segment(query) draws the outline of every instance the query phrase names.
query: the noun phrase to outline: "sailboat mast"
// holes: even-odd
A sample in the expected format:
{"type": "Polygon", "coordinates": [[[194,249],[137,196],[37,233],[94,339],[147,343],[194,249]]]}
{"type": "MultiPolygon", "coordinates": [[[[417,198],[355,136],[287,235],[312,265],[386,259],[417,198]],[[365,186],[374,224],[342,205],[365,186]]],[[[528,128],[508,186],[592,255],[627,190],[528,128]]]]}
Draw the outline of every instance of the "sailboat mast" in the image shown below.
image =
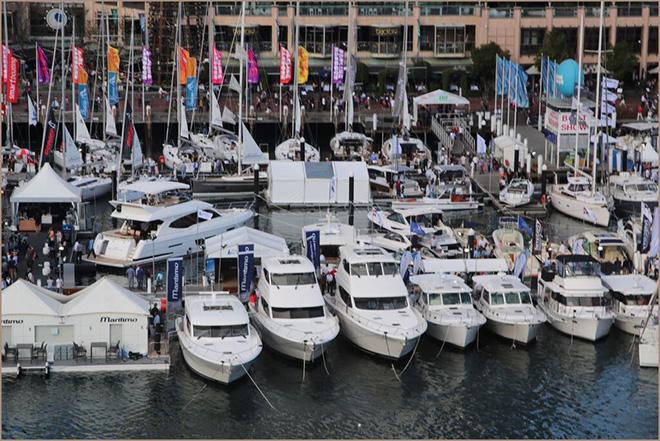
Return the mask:
{"type": "MultiPolygon", "coordinates": [[[[174,86],[173,82],[176,76],[177,82],[179,78],[178,70],[179,72],[178,65],[179,52],[178,48],[179,24],[179,17],[177,17],[175,29],[175,43],[174,54],[173,67],[169,91],[170,98],[169,100],[167,121],[166,130],[165,143],[169,143],[169,135],[171,116],[172,105],[173,101],[176,101],[173,96],[172,93],[174,86]]],[[[178,109],[177,111],[177,117],[178,115],[178,109]]]]}
{"type": "Polygon", "coordinates": [[[180,52],[180,42],[181,38],[179,29],[181,22],[181,11],[182,5],[180,0],[178,4],[177,25],[177,30],[176,53],[175,55],[176,59],[177,73],[176,96],[175,104],[177,112],[177,121],[178,125],[177,132],[177,147],[180,148],[181,146],[181,121],[182,117],[181,113],[180,88],[181,83],[181,79],[180,52]]]}
{"type": "Polygon", "coordinates": [[[213,12],[214,10],[213,5],[213,1],[211,0],[207,11],[208,15],[208,55],[209,63],[208,94],[209,110],[208,114],[209,122],[209,134],[211,133],[212,127],[212,102],[214,95],[212,79],[213,75],[214,57],[214,29],[213,12]]]}
{"type": "Polygon", "coordinates": [[[75,98],[76,96],[75,91],[76,85],[74,81],[73,70],[75,67],[77,70],[77,66],[74,65],[75,55],[74,56],[75,48],[75,19],[72,15],[72,36],[70,45],[71,61],[71,77],[72,81],[71,84],[71,94],[72,98],[71,102],[73,130],[73,139],[76,140],[76,102],[75,98]]]}
{"type": "MultiPolygon", "coordinates": [[[[604,0],[601,0],[600,5],[599,31],[598,46],[598,51],[596,91],[596,108],[595,112],[596,124],[596,142],[594,142],[592,168],[592,195],[594,195],[596,190],[596,162],[598,146],[600,143],[600,128],[601,102],[600,104],[601,96],[601,69],[602,49],[603,37],[604,15],[604,0]]],[[[591,132],[589,129],[589,136],[591,132]]]]}
{"type": "MultiPolygon", "coordinates": [[[[133,41],[133,20],[131,23],[131,33],[129,55],[128,66],[126,76],[126,83],[124,97],[124,107],[123,112],[122,131],[119,151],[117,163],[117,178],[119,182],[121,176],[122,166],[123,158],[122,160],[123,151],[124,145],[123,147],[124,137],[127,129],[126,125],[126,116],[128,100],[129,88],[131,76],[132,69],[133,41]]],[[[132,108],[130,112],[133,112],[132,108]]]]}
{"type": "MultiPolygon", "coordinates": [[[[65,177],[67,173],[66,168],[66,156],[65,152],[66,148],[65,137],[64,130],[65,132],[65,121],[64,119],[66,107],[65,104],[65,82],[66,78],[65,69],[64,44],[64,25],[63,28],[61,43],[61,89],[60,116],[59,120],[62,127],[61,133],[62,133],[63,146],[64,146],[62,153],[63,163],[63,174],[65,177]]],[[[62,0],[61,5],[62,14],[64,14],[64,3],[62,0]]]]}
{"type": "Polygon", "coordinates": [[[348,102],[344,103],[345,107],[344,118],[345,116],[345,126],[344,130],[349,131],[353,130],[348,128],[352,126],[352,121],[349,121],[352,112],[349,112],[349,105],[353,106],[352,93],[353,84],[349,84],[351,79],[351,46],[353,27],[351,11],[352,9],[350,0],[349,0],[348,7],[348,20],[347,43],[347,61],[346,80],[344,83],[344,88],[349,88],[349,93],[345,95],[350,99],[350,103],[348,102]]]}
{"type": "MultiPolygon", "coordinates": [[[[581,77],[583,62],[584,33],[584,14],[581,15],[579,41],[580,43],[578,57],[577,91],[577,100],[576,123],[575,140],[574,163],[574,168],[579,170],[578,142],[579,138],[579,131],[581,112],[581,90],[582,86],[581,81],[581,77]]],[[[590,142],[589,138],[586,145],[590,142]]]]}
{"type": "MultiPolygon", "coordinates": [[[[134,85],[135,81],[134,74],[134,27],[135,21],[131,19],[131,37],[130,44],[129,67],[129,76],[127,80],[129,82],[131,89],[130,93],[131,95],[131,122],[133,125],[133,130],[135,131],[134,120],[134,85]]],[[[134,151],[133,144],[135,144],[135,137],[137,136],[135,132],[132,138],[131,153],[131,177],[134,178],[134,151]]]]}
{"type": "MultiPolygon", "coordinates": [[[[5,94],[5,104],[7,104],[8,110],[7,126],[8,140],[8,146],[11,152],[13,149],[14,144],[13,123],[13,115],[12,106],[11,102],[7,103],[6,101],[8,97],[5,94]]],[[[9,44],[7,20],[6,0],[3,4],[3,16],[4,38],[8,46],[9,44]]],[[[8,58],[8,62],[10,61],[8,58]]]]}
{"type": "Polygon", "coordinates": [[[243,97],[243,76],[244,56],[247,56],[244,44],[245,13],[245,2],[242,2],[241,15],[240,49],[239,66],[239,86],[240,84],[238,109],[239,113],[238,124],[238,136],[239,136],[237,148],[237,158],[238,172],[240,175],[242,164],[242,160],[241,155],[242,151],[243,137],[242,105],[243,97]]]}

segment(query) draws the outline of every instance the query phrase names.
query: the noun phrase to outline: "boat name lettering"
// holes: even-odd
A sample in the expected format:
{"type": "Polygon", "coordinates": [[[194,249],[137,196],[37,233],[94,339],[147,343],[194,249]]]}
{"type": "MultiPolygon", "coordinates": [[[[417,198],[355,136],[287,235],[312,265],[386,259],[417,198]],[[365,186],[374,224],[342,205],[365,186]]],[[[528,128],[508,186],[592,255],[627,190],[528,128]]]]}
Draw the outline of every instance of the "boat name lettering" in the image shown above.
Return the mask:
{"type": "Polygon", "coordinates": [[[99,319],[101,323],[118,323],[133,322],[137,322],[138,320],[137,318],[133,317],[123,317],[113,318],[111,317],[103,316],[99,319]]]}

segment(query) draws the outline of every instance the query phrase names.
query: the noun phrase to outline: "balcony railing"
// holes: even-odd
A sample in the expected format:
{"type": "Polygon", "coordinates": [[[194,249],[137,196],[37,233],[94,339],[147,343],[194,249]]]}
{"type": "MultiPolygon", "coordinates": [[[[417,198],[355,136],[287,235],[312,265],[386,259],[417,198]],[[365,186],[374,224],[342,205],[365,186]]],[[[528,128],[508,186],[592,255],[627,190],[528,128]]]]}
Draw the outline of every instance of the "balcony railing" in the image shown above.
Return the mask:
{"type": "Polygon", "coordinates": [[[465,49],[466,47],[465,43],[461,42],[436,42],[435,53],[437,55],[461,55],[465,53],[465,49]]]}
{"type": "Polygon", "coordinates": [[[522,8],[521,11],[521,16],[527,18],[542,18],[546,16],[546,9],[544,8],[522,8]]]}
{"type": "Polygon", "coordinates": [[[630,4],[628,5],[617,5],[617,15],[624,17],[642,17],[642,5],[636,5],[630,4]]]}
{"type": "MultiPolygon", "coordinates": [[[[358,14],[362,16],[405,16],[405,5],[389,5],[385,6],[358,6],[358,14]]],[[[412,9],[408,6],[408,16],[412,15],[412,9]]]]}
{"type": "Polygon", "coordinates": [[[307,49],[310,54],[325,56],[326,55],[330,55],[332,43],[328,42],[324,43],[322,42],[308,42],[310,41],[304,43],[300,43],[307,49]]]}
{"type": "Polygon", "coordinates": [[[450,5],[448,6],[422,6],[420,9],[420,14],[424,16],[474,16],[475,10],[473,6],[466,6],[450,5]]]}
{"type": "Polygon", "coordinates": [[[555,8],[554,9],[554,17],[576,17],[577,15],[577,8],[571,7],[557,7],[555,8]]]}
{"type": "Polygon", "coordinates": [[[319,4],[317,5],[310,5],[300,6],[300,15],[309,16],[348,16],[348,6],[339,4],[337,5],[325,5],[319,4]]]}
{"type": "Polygon", "coordinates": [[[509,18],[513,17],[513,12],[514,12],[513,8],[489,8],[488,10],[488,14],[490,18],[509,18]]]}
{"type": "MultiPolygon", "coordinates": [[[[269,3],[255,4],[250,5],[250,2],[246,6],[246,15],[257,16],[271,16],[271,6],[269,3]]],[[[219,4],[215,6],[216,15],[240,15],[242,8],[241,4],[219,4]]]]}
{"type": "Polygon", "coordinates": [[[398,42],[381,42],[365,41],[361,41],[357,43],[358,51],[365,51],[373,53],[371,54],[392,55],[396,55],[401,53],[402,44],[398,42]]]}
{"type": "MultiPolygon", "coordinates": [[[[585,7],[585,16],[588,17],[599,17],[600,15],[600,8],[598,7],[585,7]]],[[[606,7],[604,10],[604,17],[610,16],[609,15],[609,9],[606,7]]]]}

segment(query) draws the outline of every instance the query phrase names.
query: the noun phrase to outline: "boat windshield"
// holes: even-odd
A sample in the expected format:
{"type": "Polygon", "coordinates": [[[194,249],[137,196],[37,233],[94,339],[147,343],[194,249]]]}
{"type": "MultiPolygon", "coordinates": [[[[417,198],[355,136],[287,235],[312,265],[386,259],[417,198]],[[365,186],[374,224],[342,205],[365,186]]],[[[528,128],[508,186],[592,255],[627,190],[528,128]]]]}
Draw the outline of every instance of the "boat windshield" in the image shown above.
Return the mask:
{"type": "Polygon", "coordinates": [[[628,305],[639,305],[644,306],[649,304],[651,300],[652,296],[651,294],[644,294],[642,295],[629,295],[625,296],[625,304],[628,305]]]}
{"type": "Polygon", "coordinates": [[[304,273],[297,273],[275,274],[271,274],[271,284],[281,286],[304,285],[311,285],[316,283],[316,279],[313,272],[306,272],[304,273]]]}
{"type": "Polygon", "coordinates": [[[248,324],[244,324],[240,325],[218,326],[208,326],[194,325],[193,327],[194,337],[216,338],[237,337],[248,336],[248,324]]]}
{"type": "Polygon", "coordinates": [[[510,185],[509,190],[510,192],[521,193],[523,193],[527,191],[527,183],[523,181],[515,181],[510,185]]]}
{"type": "Polygon", "coordinates": [[[405,296],[398,297],[369,298],[363,298],[355,297],[353,298],[356,308],[366,310],[392,310],[403,309],[407,307],[407,300],[405,296]]]}
{"type": "Polygon", "coordinates": [[[637,184],[635,187],[637,188],[631,188],[631,190],[635,190],[639,192],[651,192],[656,193],[658,190],[658,186],[654,183],[644,183],[642,184],[637,184]]]}
{"type": "Polygon", "coordinates": [[[390,262],[370,262],[366,263],[361,263],[351,264],[350,267],[351,275],[358,276],[371,276],[392,275],[398,273],[398,269],[396,263],[390,262]]]}
{"type": "Polygon", "coordinates": [[[569,306],[594,307],[605,306],[609,305],[609,300],[605,297],[566,297],[566,305],[569,306]]]}
{"type": "Polygon", "coordinates": [[[583,276],[598,276],[600,272],[600,264],[595,261],[590,260],[588,261],[579,261],[567,262],[561,265],[562,269],[559,273],[562,277],[583,276]]]}
{"type": "Polygon", "coordinates": [[[311,318],[324,317],[324,310],[323,306],[316,306],[314,307],[286,308],[271,307],[272,314],[272,318],[277,319],[304,319],[311,318]]]}
{"type": "Polygon", "coordinates": [[[506,304],[531,304],[532,302],[529,292],[508,292],[504,294],[506,304]]]}
{"type": "Polygon", "coordinates": [[[428,302],[429,306],[453,305],[466,304],[471,304],[471,297],[469,293],[429,293],[428,296],[428,302]]]}
{"type": "Polygon", "coordinates": [[[569,191],[576,192],[586,192],[591,190],[591,188],[589,184],[569,184],[568,189],[569,191]]]}

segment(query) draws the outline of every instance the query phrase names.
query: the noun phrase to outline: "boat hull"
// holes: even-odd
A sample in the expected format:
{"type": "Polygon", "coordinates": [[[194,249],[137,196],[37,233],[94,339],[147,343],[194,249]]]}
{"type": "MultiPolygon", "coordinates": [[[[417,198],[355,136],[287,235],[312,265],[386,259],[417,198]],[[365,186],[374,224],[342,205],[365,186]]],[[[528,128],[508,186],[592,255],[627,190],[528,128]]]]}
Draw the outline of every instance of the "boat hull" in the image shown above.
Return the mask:
{"type": "Polygon", "coordinates": [[[634,335],[639,335],[641,330],[644,319],[643,317],[633,317],[617,316],[614,323],[615,327],[624,332],[634,335]]]}
{"type": "Polygon", "coordinates": [[[528,344],[535,340],[539,328],[542,323],[509,323],[497,321],[489,318],[487,321],[487,328],[500,337],[520,343],[524,344],[528,344]]]}
{"type": "Polygon", "coordinates": [[[609,225],[610,213],[607,206],[592,204],[582,201],[577,201],[576,199],[565,196],[561,192],[553,191],[551,194],[551,203],[554,209],[568,216],[599,226],[606,227],[609,225]],[[593,215],[593,218],[584,211],[587,207],[593,215]]]}
{"type": "Polygon", "coordinates": [[[330,343],[330,341],[317,345],[312,342],[302,343],[285,338],[273,332],[263,325],[256,319],[255,323],[260,332],[263,343],[271,349],[288,357],[309,362],[314,361],[321,356],[330,343]]]}
{"type": "Polygon", "coordinates": [[[595,341],[608,335],[614,322],[614,318],[585,318],[559,317],[545,310],[548,322],[555,329],[569,336],[589,341],[595,341]]]}
{"type": "Polygon", "coordinates": [[[207,379],[224,384],[229,384],[243,377],[254,361],[254,359],[244,363],[235,365],[215,364],[196,356],[183,345],[181,345],[182,352],[187,365],[197,374],[207,379]]]}
{"type": "MultiPolygon", "coordinates": [[[[641,201],[636,201],[620,199],[613,197],[614,205],[614,210],[618,217],[622,218],[634,216],[639,216],[641,213],[641,201]]],[[[655,201],[644,201],[645,204],[652,210],[659,205],[656,199],[655,201]]]]}
{"type": "Polygon", "coordinates": [[[428,334],[439,341],[443,341],[459,348],[465,348],[474,342],[479,331],[480,325],[468,325],[464,324],[444,325],[428,321],[428,334]]]}

